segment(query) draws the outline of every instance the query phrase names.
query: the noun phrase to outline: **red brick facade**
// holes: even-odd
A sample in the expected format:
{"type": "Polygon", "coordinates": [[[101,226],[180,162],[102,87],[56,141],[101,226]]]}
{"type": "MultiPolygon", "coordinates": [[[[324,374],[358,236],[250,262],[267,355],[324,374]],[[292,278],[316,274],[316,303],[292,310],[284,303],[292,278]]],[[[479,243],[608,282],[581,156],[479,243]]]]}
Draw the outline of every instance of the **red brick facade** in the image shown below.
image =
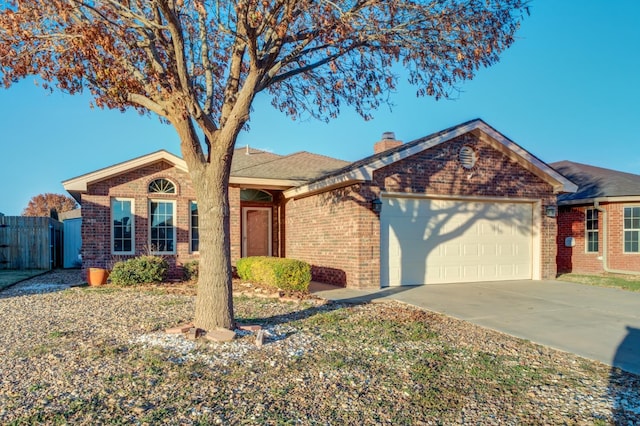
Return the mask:
{"type": "MultiPolygon", "coordinates": [[[[555,205],[556,198],[550,185],[472,134],[467,134],[377,170],[374,174],[373,181],[290,201],[286,204],[287,256],[304,260],[314,265],[314,278],[323,281],[353,287],[378,287],[380,268],[380,229],[378,215],[371,211],[371,201],[384,192],[473,197],[489,197],[520,198],[540,201],[541,210],[548,205],[555,205]],[[478,160],[475,166],[469,170],[462,168],[458,159],[458,151],[464,145],[472,146],[476,151],[478,160]]],[[[541,211],[541,278],[548,279],[556,277],[556,223],[555,218],[546,217],[541,211]]]]}
{"type": "Polygon", "coordinates": [[[347,188],[338,189],[296,200],[289,200],[286,206],[286,256],[306,261],[312,265],[313,280],[352,287],[378,286],[379,264],[379,223],[377,215],[371,211],[371,202],[375,197],[367,185],[354,185],[347,188]]]}
{"type": "MultiPolygon", "coordinates": [[[[544,215],[545,206],[556,206],[556,197],[550,184],[529,170],[536,167],[517,162],[511,150],[498,143],[489,142],[473,133],[467,133],[374,170],[371,180],[306,196],[288,199],[282,191],[268,190],[273,202],[241,202],[241,188],[229,187],[231,255],[233,263],[243,255],[243,207],[267,207],[271,209],[272,255],[303,260],[312,264],[314,280],[352,287],[380,287],[380,215],[372,211],[372,201],[390,193],[427,195],[431,197],[452,196],[474,199],[524,200],[539,208],[531,225],[539,244],[539,264],[534,275],[546,279],[556,277],[556,220],[544,215]],[[471,168],[463,167],[459,158],[460,148],[466,145],[473,148],[477,161],[471,168]]],[[[166,161],[144,166],[89,184],[82,196],[83,230],[83,267],[109,267],[117,260],[131,256],[113,256],[112,251],[112,236],[111,199],[120,197],[134,200],[135,256],[149,252],[149,199],[175,199],[176,253],[167,257],[172,265],[171,274],[179,277],[181,264],[199,256],[190,251],[190,201],[196,199],[188,174],[166,161]],[[149,182],[163,177],[175,183],[176,194],[148,194],[149,182]]],[[[558,253],[558,260],[566,254],[558,253]]]]}
{"type": "Polygon", "coordinates": [[[83,217],[82,236],[83,245],[82,250],[84,268],[93,267],[103,267],[110,268],[114,262],[132,257],[135,255],[121,255],[112,253],[111,200],[117,198],[133,199],[133,207],[135,238],[135,251],[136,255],[149,253],[149,200],[175,200],[176,204],[175,224],[176,228],[176,244],[175,255],[165,255],[171,266],[171,276],[179,275],[179,265],[198,257],[190,249],[190,202],[196,199],[188,174],[167,163],[156,163],[89,185],[86,193],[82,195],[82,213],[83,217]],[[148,190],[150,182],[163,177],[173,182],[176,188],[176,194],[150,194],[148,190]]]}
{"type": "MultiPolygon", "coordinates": [[[[86,193],[82,194],[82,203],[83,225],[82,229],[83,249],[83,268],[98,267],[110,268],[115,262],[150,252],[149,241],[149,200],[175,200],[176,254],[163,255],[170,263],[170,277],[180,278],[182,272],[181,265],[193,259],[198,259],[198,253],[190,251],[190,202],[196,199],[189,175],[168,163],[156,163],[89,185],[86,193]],[[112,252],[111,201],[114,197],[133,200],[134,212],[135,246],[135,254],[116,254],[112,252]],[[166,178],[176,185],[176,194],[150,194],[148,190],[149,183],[160,178],[166,178]]],[[[274,198],[274,203],[249,202],[245,203],[240,200],[241,188],[229,187],[230,215],[231,253],[233,263],[242,256],[242,207],[272,207],[273,246],[271,251],[275,257],[280,255],[281,216],[284,211],[280,205],[282,196],[280,191],[270,191],[274,198]]]]}
{"type": "Polygon", "coordinates": [[[581,273],[588,274],[604,272],[608,269],[613,272],[617,271],[634,272],[640,274],[640,253],[624,253],[624,207],[640,206],[640,199],[637,203],[607,202],[601,202],[598,206],[607,213],[599,212],[598,217],[599,250],[596,254],[587,252],[585,218],[587,209],[594,208],[594,204],[570,206],[559,207],[557,240],[558,248],[557,264],[559,273],[581,273]],[[567,240],[570,236],[575,241],[573,246],[567,246],[567,240]],[[604,241],[605,225],[607,238],[606,245],[606,254],[604,241]],[[606,257],[607,265],[604,264],[606,257]]]}

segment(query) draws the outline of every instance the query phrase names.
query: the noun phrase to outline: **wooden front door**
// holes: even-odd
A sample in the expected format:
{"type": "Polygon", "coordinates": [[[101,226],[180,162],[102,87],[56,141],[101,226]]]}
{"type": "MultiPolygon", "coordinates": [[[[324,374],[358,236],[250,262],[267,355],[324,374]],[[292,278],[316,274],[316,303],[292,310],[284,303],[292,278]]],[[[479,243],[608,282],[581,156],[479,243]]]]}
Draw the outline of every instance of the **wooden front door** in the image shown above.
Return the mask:
{"type": "Polygon", "coordinates": [[[272,256],[272,222],[271,215],[273,210],[269,207],[243,207],[243,257],[258,256],[272,256]]]}

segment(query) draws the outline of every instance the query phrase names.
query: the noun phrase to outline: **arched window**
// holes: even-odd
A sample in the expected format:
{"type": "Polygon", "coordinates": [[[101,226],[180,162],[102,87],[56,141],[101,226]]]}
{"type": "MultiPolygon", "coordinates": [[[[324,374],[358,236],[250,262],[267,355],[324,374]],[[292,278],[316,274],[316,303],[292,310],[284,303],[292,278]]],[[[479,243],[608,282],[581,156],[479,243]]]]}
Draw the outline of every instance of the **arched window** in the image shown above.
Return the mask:
{"type": "Polygon", "coordinates": [[[242,189],[240,195],[241,201],[262,202],[273,202],[273,198],[272,195],[264,191],[253,189],[242,189]]]}
{"type": "Polygon", "coordinates": [[[176,194],[176,188],[174,184],[169,180],[164,178],[160,178],[153,181],[149,184],[148,191],[149,193],[160,194],[176,194]]]}

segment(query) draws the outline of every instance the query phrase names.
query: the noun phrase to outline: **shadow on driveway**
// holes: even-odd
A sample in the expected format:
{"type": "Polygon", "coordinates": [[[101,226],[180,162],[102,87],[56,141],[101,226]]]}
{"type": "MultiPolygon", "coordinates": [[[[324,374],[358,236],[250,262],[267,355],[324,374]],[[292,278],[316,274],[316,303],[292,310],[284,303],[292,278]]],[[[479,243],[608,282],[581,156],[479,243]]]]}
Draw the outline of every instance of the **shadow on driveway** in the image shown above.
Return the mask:
{"type": "Polygon", "coordinates": [[[613,403],[614,424],[619,425],[640,424],[640,409],[636,408],[637,404],[630,404],[631,402],[640,400],[640,376],[631,374],[625,371],[632,369],[638,362],[640,355],[640,328],[626,326],[627,333],[617,350],[614,358],[609,380],[609,395],[613,403]]]}

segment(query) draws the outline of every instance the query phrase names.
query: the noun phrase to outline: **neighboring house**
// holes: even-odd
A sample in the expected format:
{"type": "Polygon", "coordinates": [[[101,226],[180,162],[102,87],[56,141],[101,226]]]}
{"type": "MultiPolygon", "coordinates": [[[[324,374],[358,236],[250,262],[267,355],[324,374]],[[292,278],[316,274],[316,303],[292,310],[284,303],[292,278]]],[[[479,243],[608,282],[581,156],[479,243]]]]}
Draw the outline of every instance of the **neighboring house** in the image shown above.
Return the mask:
{"type": "Polygon", "coordinates": [[[579,189],[575,193],[563,194],[558,197],[558,272],[592,273],[611,272],[640,274],[640,175],[621,172],[567,161],[550,164],[553,168],[578,185],[579,189]]]}
{"type": "MultiPolygon", "coordinates": [[[[294,258],[310,262],[315,280],[352,287],[371,287],[475,281],[554,278],[556,274],[556,194],[576,191],[576,186],[552,168],[480,120],[473,120],[403,145],[387,132],[374,148],[376,153],[353,164],[305,152],[284,156],[252,149],[237,149],[234,155],[229,189],[232,261],[250,255],[267,255],[294,258]]],[[[181,264],[198,256],[198,207],[184,160],[165,151],[160,151],[62,182],[66,190],[82,205],[83,267],[108,266],[112,260],[151,251],[169,257],[177,273],[181,264]]]]}

